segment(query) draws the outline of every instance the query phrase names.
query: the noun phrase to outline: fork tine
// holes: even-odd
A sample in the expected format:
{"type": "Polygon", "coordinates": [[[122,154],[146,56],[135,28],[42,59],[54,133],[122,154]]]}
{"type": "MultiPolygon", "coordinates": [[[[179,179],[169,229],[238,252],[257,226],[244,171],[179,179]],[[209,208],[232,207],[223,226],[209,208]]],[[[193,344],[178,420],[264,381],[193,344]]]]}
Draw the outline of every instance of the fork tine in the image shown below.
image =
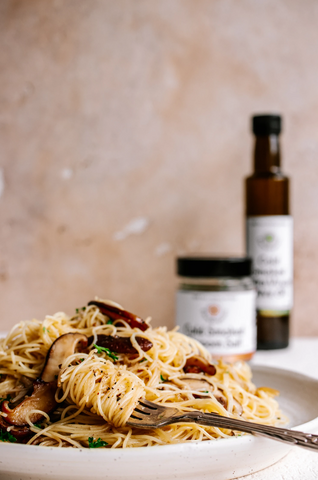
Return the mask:
{"type": "Polygon", "coordinates": [[[163,410],[164,410],[169,407],[166,407],[159,404],[154,403],[145,399],[141,399],[139,402],[139,405],[141,405],[146,408],[150,409],[154,414],[154,411],[163,410]]]}
{"type": "Polygon", "coordinates": [[[145,399],[141,399],[132,413],[127,423],[129,425],[133,425],[143,427],[145,428],[150,427],[156,427],[161,424],[166,423],[167,420],[172,418],[175,414],[180,412],[176,409],[151,402],[145,399]]]}
{"type": "MultiPolygon", "coordinates": [[[[129,422],[126,423],[131,423],[131,419],[139,421],[143,421],[143,420],[142,416],[141,418],[137,416],[136,415],[135,411],[134,411],[129,418],[129,422]]],[[[138,413],[137,414],[138,416],[138,413]]]]}

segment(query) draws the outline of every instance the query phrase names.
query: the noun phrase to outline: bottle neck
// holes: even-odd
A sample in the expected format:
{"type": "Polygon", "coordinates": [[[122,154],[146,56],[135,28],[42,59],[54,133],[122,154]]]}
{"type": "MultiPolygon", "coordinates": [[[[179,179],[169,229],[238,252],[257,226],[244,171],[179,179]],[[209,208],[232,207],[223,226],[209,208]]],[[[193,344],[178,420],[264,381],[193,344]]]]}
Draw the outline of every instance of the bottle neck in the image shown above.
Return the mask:
{"type": "Polygon", "coordinates": [[[279,136],[275,134],[272,134],[267,136],[256,136],[255,140],[254,157],[254,173],[278,173],[280,170],[280,153],[279,136]]]}

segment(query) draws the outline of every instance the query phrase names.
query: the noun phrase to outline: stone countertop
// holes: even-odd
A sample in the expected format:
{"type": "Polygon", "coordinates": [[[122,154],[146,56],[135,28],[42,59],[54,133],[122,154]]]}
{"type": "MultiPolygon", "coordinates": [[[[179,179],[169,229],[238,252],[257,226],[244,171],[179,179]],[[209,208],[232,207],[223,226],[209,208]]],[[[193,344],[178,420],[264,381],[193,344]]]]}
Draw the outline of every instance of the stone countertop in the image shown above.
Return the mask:
{"type": "MultiPolygon", "coordinates": [[[[250,366],[257,365],[265,365],[293,370],[303,374],[306,373],[318,379],[318,337],[314,338],[295,338],[291,340],[290,345],[287,349],[267,351],[258,351],[252,361],[250,366]]],[[[318,453],[295,447],[288,455],[274,465],[254,474],[242,477],[247,480],[311,480],[318,479],[318,453]]]]}

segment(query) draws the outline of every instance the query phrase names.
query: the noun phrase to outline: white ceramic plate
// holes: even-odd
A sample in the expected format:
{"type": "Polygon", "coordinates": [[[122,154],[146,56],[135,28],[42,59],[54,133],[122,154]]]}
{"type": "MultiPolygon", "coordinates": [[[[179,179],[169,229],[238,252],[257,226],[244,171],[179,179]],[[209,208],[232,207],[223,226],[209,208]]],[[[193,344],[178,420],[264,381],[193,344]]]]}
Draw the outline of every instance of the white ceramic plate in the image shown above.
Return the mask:
{"type": "MultiPolygon", "coordinates": [[[[119,450],[95,450],[63,449],[0,443],[0,479],[5,480],[85,480],[89,479],[100,480],[173,480],[199,480],[204,479],[227,480],[258,471],[272,465],[287,454],[291,447],[279,442],[251,436],[233,437],[233,438],[187,444],[161,446],[146,448],[119,450]]],[[[260,366],[254,366],[253,371],[253,381],[258,386],[268,386],[280,390],[279,402],[283,411],[290,419],[289,427],[312,433],[318,433],[318,381],[291,371],[260,366]]]]}

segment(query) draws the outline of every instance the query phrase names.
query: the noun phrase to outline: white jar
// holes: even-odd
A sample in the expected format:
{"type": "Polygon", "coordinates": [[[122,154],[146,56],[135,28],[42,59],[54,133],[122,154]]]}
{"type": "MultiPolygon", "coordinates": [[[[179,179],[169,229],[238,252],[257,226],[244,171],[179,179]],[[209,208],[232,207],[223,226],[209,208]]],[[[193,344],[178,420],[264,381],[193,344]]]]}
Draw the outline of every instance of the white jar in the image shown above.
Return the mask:
{"type": "Polygon", "coordinates": [[[179,331],[197,340],[210,351],[214,358],[232,362],[240,360],[250,360],[256,351],[256,290],[251,276],[252,266],[252,260],[245,257],[225,257],[187,256],[177,258],[177,271],[180,278],[180,282],[176,297],[176,323],[179,327],[179,331]]]}

